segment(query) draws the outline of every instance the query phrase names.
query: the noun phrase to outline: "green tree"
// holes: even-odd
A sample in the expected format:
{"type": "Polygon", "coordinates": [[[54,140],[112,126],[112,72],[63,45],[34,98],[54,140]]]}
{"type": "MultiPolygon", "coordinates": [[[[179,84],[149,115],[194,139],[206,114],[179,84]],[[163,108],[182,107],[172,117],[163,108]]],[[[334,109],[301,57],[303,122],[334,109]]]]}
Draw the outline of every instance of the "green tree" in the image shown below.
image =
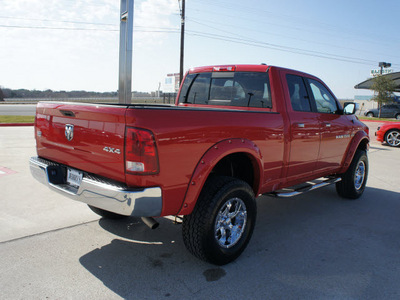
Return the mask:
{"type": "Polygon", "coordinates": [[[0,86],[0,101],[4,101],[4,94],[0,86]]]}
{"type": "Polygon", "coordinates": [[[387,76],[384,76],[380,74],[373,79],[373,83],[371,87],[371,89],[374,91],[374,95],[372,99],[378,102],[379,115],[378,116],[380,119],[381,115],[381,110],[382,104],[393,101],[395,86],[394,82],[387,76]]]}

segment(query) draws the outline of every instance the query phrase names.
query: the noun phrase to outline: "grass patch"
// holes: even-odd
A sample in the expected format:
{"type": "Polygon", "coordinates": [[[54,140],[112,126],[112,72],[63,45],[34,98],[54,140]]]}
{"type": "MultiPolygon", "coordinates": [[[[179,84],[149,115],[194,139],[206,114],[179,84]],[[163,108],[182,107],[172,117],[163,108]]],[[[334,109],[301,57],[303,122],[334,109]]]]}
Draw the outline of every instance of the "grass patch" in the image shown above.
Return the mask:
{"type": "Polygon", "coordinates": [[[393,118],[379,118],[371,117],[361,116],[357,115],[357,117],[361,120],[370,121],[374,121],[391,122],[398,122],[400,121],[393,118]]]}
{"type": "Polygon", "coordinates": [[[0,115],[0,123],[34,123],[35,116],[6,116],[0,115]]]}

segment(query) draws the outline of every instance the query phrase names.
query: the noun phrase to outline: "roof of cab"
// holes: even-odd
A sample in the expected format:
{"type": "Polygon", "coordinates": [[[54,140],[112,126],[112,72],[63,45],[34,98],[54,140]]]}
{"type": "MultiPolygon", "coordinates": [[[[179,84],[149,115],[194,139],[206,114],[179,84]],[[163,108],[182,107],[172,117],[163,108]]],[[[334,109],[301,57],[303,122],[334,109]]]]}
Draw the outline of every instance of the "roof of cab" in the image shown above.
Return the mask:
{"type": "Polygon", "coordinates": [[[264,64],[258,65],[237,65],[231,64],[233,65],[221,65],[207,66],[191,68],[189,71],[190,75],[192,73],[215,72],[231,71],[246,72],[265,72],[268,70],[269,66],[264,64]]]}
{"type": "Polygon", "coordinates": [[[303,76],[314,79],[321,80],[317,77],[313,75],[300,71],[292,69],[263,64],[256,65],[254,64],[232,64],[230,65],[218,65],[206,66],[191,68],[188,72],[188,74],[192,74],[210,72],[267,72],[271,68],[277,69],[295,74],[299,76],[303,76]]]}

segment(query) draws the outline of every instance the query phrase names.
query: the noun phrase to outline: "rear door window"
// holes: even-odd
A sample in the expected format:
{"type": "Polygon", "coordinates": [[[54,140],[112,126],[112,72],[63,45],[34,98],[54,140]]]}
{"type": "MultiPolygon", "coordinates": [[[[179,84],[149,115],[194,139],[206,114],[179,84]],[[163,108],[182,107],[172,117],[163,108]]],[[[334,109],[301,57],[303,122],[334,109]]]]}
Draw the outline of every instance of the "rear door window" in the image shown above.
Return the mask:
{"type": "Polygon", "coordinates": [[[312,110],[310,103],[310,100],[303,78],[300,76],[288,74],[286,76],[288,87],[292,108],[295,111],[311,112],[312,110]]]}

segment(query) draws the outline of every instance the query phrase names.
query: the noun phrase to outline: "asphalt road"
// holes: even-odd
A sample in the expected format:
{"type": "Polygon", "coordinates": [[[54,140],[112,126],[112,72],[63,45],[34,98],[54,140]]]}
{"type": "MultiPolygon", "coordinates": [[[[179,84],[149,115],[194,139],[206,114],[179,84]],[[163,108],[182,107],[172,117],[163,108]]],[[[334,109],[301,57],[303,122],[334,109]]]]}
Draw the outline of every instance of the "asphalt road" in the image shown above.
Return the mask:
{"type": "Polygon", "coordinates": [[[258,199],[258,218],[254,234],[248,247],[240,258],[229,265],[218,267],[199,261],[186,251],[181,236],[181,226],[175,224],[169,219],[161,219],[159,228],[152,231],[135,218],[116,221],[100,219],[84,205],[55,194],[34,180],[29,173],[28,158],[36,154],[32,127],[0,127],[0,275],[1,299],[244,299],[399,299],[400,295],[400,227],[399,216],[400,210],[399,157],[400,149],[380,145],[373,140],[369,154],[370,172],[366,191],[360,200],[347,201],[338,197],[333,186],[293,198],[279,199],[263,196],[258,199]]]}
{"type": "Polygon", "coordinates": [[[13,115],[13,116],[17,115],[24,116],[33,116],[35,115],[36,105],[29,104],[23,105],[17,105],[1,104],[0,107],[0,115],[13,115]]]}

